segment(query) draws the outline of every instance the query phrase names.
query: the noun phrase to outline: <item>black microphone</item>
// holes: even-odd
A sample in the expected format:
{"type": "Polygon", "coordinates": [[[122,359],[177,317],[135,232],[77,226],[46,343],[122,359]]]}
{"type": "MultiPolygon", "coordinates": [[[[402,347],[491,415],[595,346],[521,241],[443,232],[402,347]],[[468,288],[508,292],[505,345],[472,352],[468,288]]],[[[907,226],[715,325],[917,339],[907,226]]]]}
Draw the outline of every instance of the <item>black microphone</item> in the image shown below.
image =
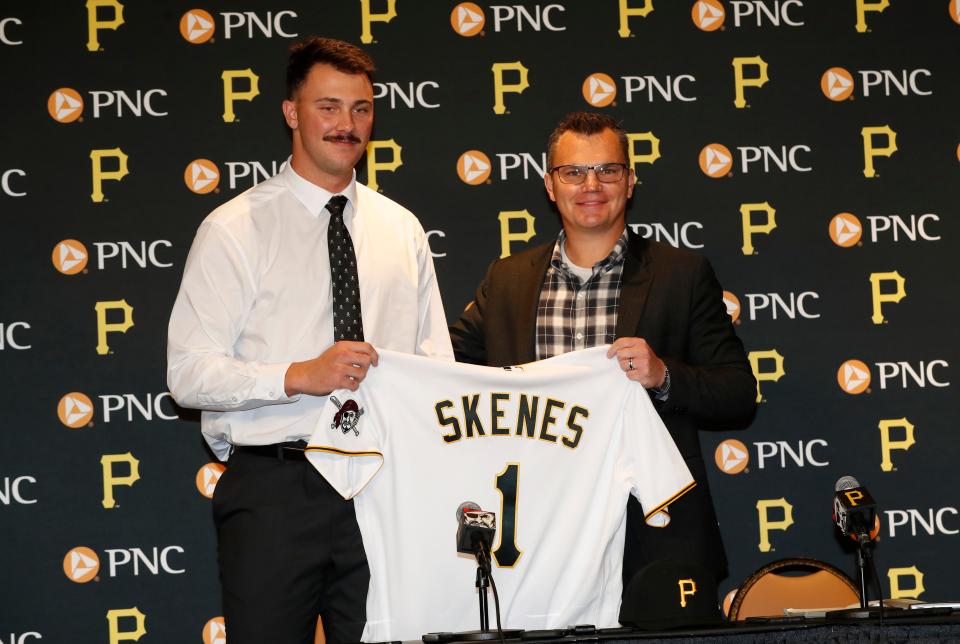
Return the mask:
{"type": "Polygon", "coordinates": [[[457,552],[477,556],[481,564],[489,565],[489,559],[488,555],[496,532],[496,524],[495,513],[482,510],[476,503],[467,501],[461,504],[456,511],[458,523],[457,538],[457,552]]]}
{"type": "Polygon", "coordinates": [[[844,476],[839,479],[835,486],[834,503],[834,521],[841,531],[862,545],[872,540],[879,533],[874,530],[877,522],[876,503],[868,491],[852,476],[844,476]]]}

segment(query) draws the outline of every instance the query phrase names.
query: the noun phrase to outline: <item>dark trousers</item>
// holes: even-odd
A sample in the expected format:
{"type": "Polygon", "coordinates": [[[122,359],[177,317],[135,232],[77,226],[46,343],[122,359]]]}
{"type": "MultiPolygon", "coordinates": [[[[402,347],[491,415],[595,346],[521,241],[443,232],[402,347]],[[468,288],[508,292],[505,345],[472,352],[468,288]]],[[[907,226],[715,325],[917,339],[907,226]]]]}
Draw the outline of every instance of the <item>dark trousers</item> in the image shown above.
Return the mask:
{"type": "Polygon", "coordinates": [[[313,644],[318,614],[322,617],[327,640],[331,644],[359,642],[366,618],[365,608],[369,579],[369,571],[352,501],[345,501],[308,462],[247,454],[238,450],[231,456],[228,467],[216,486],[212,509],[218,536],[218,553],[225,623],[230,644],[313,644]]]}

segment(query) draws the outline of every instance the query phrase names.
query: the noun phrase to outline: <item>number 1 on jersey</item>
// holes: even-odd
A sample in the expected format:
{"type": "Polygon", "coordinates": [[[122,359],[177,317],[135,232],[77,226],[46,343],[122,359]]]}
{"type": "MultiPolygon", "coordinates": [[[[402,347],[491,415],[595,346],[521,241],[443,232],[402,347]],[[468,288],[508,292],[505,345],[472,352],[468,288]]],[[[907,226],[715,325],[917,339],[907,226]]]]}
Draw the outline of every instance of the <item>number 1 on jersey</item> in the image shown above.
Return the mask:
{"type": "Polygon", "coordinates": [[[519,475],[519,463],[509,463],[503,472],[496,477],[496,488],[501,496],[501,512],[500,541],[493,554],[499,568],[511,568],[515,566],[522,554],[518,549],[516,543],[517,515],[517,502],[519,475]]]}

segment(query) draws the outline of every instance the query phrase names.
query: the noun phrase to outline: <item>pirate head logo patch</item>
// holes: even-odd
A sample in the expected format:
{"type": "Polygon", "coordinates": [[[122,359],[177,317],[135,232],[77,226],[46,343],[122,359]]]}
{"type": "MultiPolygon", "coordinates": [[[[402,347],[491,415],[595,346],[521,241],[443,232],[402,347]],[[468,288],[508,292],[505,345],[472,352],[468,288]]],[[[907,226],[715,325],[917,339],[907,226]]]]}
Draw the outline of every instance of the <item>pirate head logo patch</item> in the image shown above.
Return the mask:
{"type": "Polygon", "coordinates": [[[349,399],[342,403],[334,396],[330,396],[332,401],[338,409],[331,424],[331,429],[339,429],[342,433],[346,434],[352,431],[356,436],[359,436],[358,426],[360,418],[364,414],[364,409],[360,408],[354,400],[349,399]]]}

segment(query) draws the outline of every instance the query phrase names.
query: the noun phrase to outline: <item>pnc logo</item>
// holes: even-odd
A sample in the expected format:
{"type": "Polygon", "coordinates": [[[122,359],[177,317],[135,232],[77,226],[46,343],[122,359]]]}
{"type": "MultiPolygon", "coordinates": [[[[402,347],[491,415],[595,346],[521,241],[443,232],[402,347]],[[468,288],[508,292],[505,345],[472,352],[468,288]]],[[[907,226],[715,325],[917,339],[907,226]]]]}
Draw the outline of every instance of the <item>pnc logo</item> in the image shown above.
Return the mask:
{"type": "Polygon", "coordinates": [[[220,478],[226,469],[224,465],[217,463],[208,463],[201,467],[195,478],[196,487],[201,494],[207,498],[212,498],[216,486],[220,478]]]}
{"type": "Polygon", "coordinates": [[[829,234],[831,239],[836,245],[844,248],[848,248],[857,245],[860,241],[863,231],[863,227],[859,219],[854,215],[850,213],[839,213],[831,219],[829,226],[829,234]]]}
{"type": "Polygon", "coordinates": [[[89,548],[81,546],[70,549],[63,560],[63,570],[68,579],[76,583],[86,583],[96,578],[100,568],[100,563],[99,558],[95,552],[89,548]]]}
{"type": "Polygon", "coordinates": [[[741,305],[739,300],[736,295],[728,291],[723,291],[722,298],[727,313],[731,318],[734,323],[738,323],[741,312],[741,305]]]}
{"type": "Polygon", "coordinates": [[[849,99],[855,90],[853,77],[851,73],[845,69],[840,67],[832,67],[822,74],[820,85],[822,92],[828,99],[838,102],[849,99]]]}
{"type": "Polygon", "coordinates": [[[81,119],[84,106],[84,101],[78,92],[71,88],[63,87],[54,91],[49,97],[47,103],[48,114],[55,120],[60,123],[70,123],[81,119]]]}
{"type": "Polygon", "coordinates": [[[55,268],[64,275],[75,275],[85,270],[89,256],[87,249],[80,241],[72,239],[66,239],[57,244],[52,253],[52,261],[55,268]]]}
{"type": "Polygon", "coordinates": [[[216,190],[219,184],[220,178],[220,173],[218,168],[211,160],[200,158],[190,162],[184,172],[184,181],[189,190],[197,194],[207,194],[216,190]]]}
{"type": "Polygon", "coordinates": [[[691,15],[694,23],[701,31],[711,32],[722,28],[725,18],[725,10],[722,4],[717,0],[698,0],[693,6],[691,10],[691,15]]]}
{"type": "Polygon", "coordinates": [[[485,24],[485,16],[482,9],[476,4],[472,2],[462,2],[454,7],[450,15],[450,19],[451,25],[456,33],[464,37],[472,37],[483,33],[482,31],[485,24]]]}
{"type": "Polygon", "coordinates": [[[866,364],[860,360],[852,359],[844,362],[837,371],[837,381],[842,390],[849,394],[854,395],[860,394],[864,392],[869,392],[869,388],[871,381],[871,374],[866,364]]]}
{"type": "Polygon", "coordinates": [[[715,461],[718,468],[726,474],[733,475],[743,472],[747,467],[749,463],[749,452],[745,444],[738,440],[734,439],[727,439],[719,444],[715,451],[715,461]]]}
{"type": "Polygon", "coordinates": [[[726,146],[718,143],[710,143],[701,150],[699,157],[699,164],[703,173],[712,178],[721,178],[729,175],[733,165],[733,159],[732,154],[726,146]]]}
{"type": "Polygon", "coordinates": [[[204,626],[202,636],[204,644],[227,644],[225,622],[223,617],[215,617],[208,621],[204,626]]]}
{"type": "Polygon", "coordinates": [[[192,44],[202,44],[208,42],[213,38],[215,31],[215,24],[213,16],[208,12],[202,9],[192,9],[182,15],[179,25],[180,33],[185,40],[192,44]]]}
{"type": "Polygon", "coordinates": [[[604,73],[597,72],[592,74],[585,79],[582,85],[582,93],[585,100],[593,107],[605,107],[613,103],[616,98],[617,92],[616,84],[612,77],[604,73]]]}
{"type": "Polygon", "coordinates": [[[94,414],[94,407],[90,398],[84,394],[79,392],[72,392],[63,396],[58,403],[57,410],[58,417],[61,423],[67,427],[75,429],[90,425],[94,414]]]}
{"type": "Polygon", "coordinates": [[[484,153],[478,150],[468,150],[459,157],[457,164],[457,173],[461,181],[469,185],[479,185],[488,181],[492,170],[491,162],[488,156],[484,153]]]}

